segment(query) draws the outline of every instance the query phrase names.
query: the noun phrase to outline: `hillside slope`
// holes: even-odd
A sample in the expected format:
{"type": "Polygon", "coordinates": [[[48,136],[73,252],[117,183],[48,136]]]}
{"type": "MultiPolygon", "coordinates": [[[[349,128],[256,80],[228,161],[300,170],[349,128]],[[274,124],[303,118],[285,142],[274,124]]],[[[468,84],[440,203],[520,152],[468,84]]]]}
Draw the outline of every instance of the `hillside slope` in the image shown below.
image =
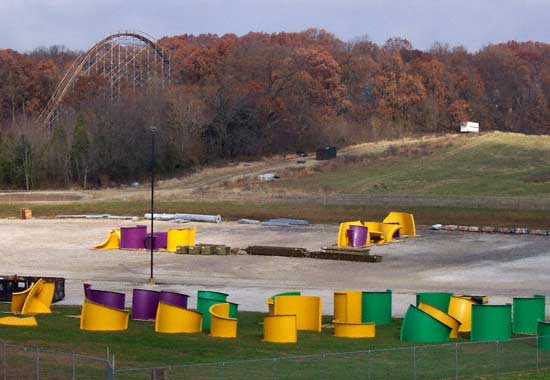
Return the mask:
{"type": "Polygon", "coordinates": [[[369,148],[345,150],[337,160],[322,162],[316,167],[288,173],[289,177],[278,182],[277,187],[304,191],[316,189],[337,193],[345,193],[449,195],[467,196],[469,195],[513,197],[550,196],[550,136],[533,136],[511,133],[492,132],[487,134],[462,136],[458,135],[449,135],[443,138],[404,144],[386,144],[385,150],[376,149],[376,143],[369,148]]]}

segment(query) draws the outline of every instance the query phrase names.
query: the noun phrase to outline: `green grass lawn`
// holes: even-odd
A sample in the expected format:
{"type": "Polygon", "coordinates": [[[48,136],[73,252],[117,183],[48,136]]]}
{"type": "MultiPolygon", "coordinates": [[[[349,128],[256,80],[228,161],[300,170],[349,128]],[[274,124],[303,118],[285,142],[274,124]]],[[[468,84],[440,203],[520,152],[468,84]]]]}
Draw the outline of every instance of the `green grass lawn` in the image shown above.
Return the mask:
{"type": "Polygon", "coordinates": [[[279,181],[279,186],[297,189],[315,189],[324,188],[330,191],[350,193],[374,193],[440,195],[524,196],[531,197],[550,195],[550,136],[530,136],[507,133],[490,133],[473,137],[460,136],[443,144],[433,146],[429,144],[418,144],[410,146],[398,146],[383,153],[370,155],[351,163],[337,164],[327,164],[326,170],[321,166],[320,172],[314,175],[279,181]]]}
{"type": "MultiPolygon", "coordinates": [[[[376,339],[347,339],[334,337],[332,328],[325,327],[321,333],[299,332],[298,344],[275,344],[262,342],[262,313],[239,312],[239,330],[237,339],[225,339],[213,338],[205,334],[156,334],[152,322],[130,321],[128,330],[121,332],[88,332],[79,330],[79,318],[70,317],[80,313],[80,307],[54,307],[54,314],[37,316],[39,326],[35,328],[22,328],[0,326],[0,340],[59,351],[79,353],[104,358],[107,349],[116,357],[116,367],[121,372],[117,379],[149,379],[150,372],[124,372],[125,368],[143,368],[226,362],[222,364],[175,368],[171,369],[170,378],[214,378],[237,379],[246,375],[255,378],[271,377],[274,373],[281,379],[317,378],[338,379],[365,377],[368,372],[372,379],[410,379],[416,369],[418,379],[454,378],[457,363],[461,378],[469,378],[500,379],[543,379],[541,373],[531,374],[526,372],[536,370],[538,361],[540,368],[550,368],[550,354],[541,350],[537,356],[535,340],[518,339],[500,343],[497,349],[494,343],[468,343],[467,337],[460,337],[456,343],[440,345],[419,345],[413,350],[410,343],[401,343],[399,339],[400,320],[395,320],[390,326],[377,326],[376,339]],[[515,373],[505,377],[504,373],[515,373]]],[[[0,310],[5,311],[9,310],[9,304],[1,304],[0,310]]],[[[331,316],[324,316],[323,323],[330,323],[331,316]]],[[[50,368],[56,368],[43,357],[43,365],[50,364],[50,368]]]]}

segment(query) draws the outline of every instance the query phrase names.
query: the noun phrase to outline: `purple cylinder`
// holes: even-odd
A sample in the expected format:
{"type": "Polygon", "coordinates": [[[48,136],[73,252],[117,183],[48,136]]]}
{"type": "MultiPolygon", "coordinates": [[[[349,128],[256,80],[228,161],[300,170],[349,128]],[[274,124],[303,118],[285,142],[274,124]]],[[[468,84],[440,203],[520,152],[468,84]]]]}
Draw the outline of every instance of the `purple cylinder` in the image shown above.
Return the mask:
{"type": "Polygon", "coordinates": [[[151,243],[153,246],[153,250],[159,250],[158,245],[157,240],[158,242],[158,237],[156,233],[152,236],[150,235],[152,234],[147,234],[145,240],[145,249],[150,250],[151,248],[151,243]],[[153,243],[150,242],[153,241],[153,243]]]}
{"type": "Polygon", "coordinates": [[[165,231],[160,232],[159,230],[159,232],[155,232],[155,234],[157,237],[155,244],[157,245],[158,249],[166,249],[167,247],[167,232],[165,231]]]}
{"type": "Polygon", "coordinates": [[[166,291],[161,291],[159,301],[161,301],[172,305],[175,306],[183,308],[187,308],[188,299],[189,297],[188,295],[174,292],[166,291]]]}
{"type": "Polygon", "coordinates": [[[368,228],[363,226],[355,226],[351,225],[346,233],[347,235],[348,241],[352,247],[365,246],[367,238],[368,232],[368,228]]]}
{"type": "Polygon", "coordinates": [[[96,290],[89,288],[88,291],[87,299],[93,302],[106,306],[119,309],[124,309],[125,305],[125,294],[123,293],[101,290],[96,290]]]}
{"type": "Polygon", "coordinates": [[[147,227],[143,225],[132,227],[121,227],[120,230],[121,234],[120,243],[120,249],[143,249],[145,246],[145,240],[147,231],[147,227]]]}
{"type": "Polygon", "coordinates": [[[151,290],[141,289],[133,289],[132,310],[132,320],[156,320],[156,315],[157,309],[160,297],[160,292],[151,290]]]}

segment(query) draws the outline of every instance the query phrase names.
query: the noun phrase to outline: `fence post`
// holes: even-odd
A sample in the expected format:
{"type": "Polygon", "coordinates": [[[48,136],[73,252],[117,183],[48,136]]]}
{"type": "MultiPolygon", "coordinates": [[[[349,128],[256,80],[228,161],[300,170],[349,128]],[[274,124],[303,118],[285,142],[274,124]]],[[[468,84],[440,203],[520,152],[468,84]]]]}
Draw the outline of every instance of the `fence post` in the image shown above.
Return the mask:
{"type": "Polygon", "coordinates": [[[417,378],[416,360],[416,346],[413,346],[413,379],[416,380],[417,378]]]}
{"type": "Polygon", "coordinates": [[[458,343],[455,343],[455,379],[458,380],[458,343]]]}
{"type": "Polygon", "coordinates": [[[39,349],[40,348],[36,347],[35,366],[36,376],[36,380],[40,380],[40,364],[39,349]]]}
{"type": "Polygon", "coordinates": [[[367,353],[367,380],[371,380],[371,350],[369,349],[367,353]]]}
{"type": "Polygon", "coordinates": [[[497,370],[496,372],[498,376],[500,373],[499,353],[499,342],[497,339],[496,344],[496,363],[497,370]]]}
{"type": "Polygon", "coordinates": [[[536,343],[537,347],[537,372],[540,371],[539,360],[540,360],[539,343],[539,337],[537,334],[537,339],[536,343]]]}
{"type": "Polygon", "coordinates": [[[7,343],[5,342],[3,342],[3,360],[2,358],[3,366],[3,380],[7,380],[7,343]]]}
{"type": "Polygon", "coordinates": [[[277,357],[274,357],[273,359],[272,372],[272,376],[273,374],[272,379],[275,380],[276,380],[276,371],[277,357]]]}
{"type": "Polygon", "coordinates": [[[76,355],[73,351],[72,356],[72,380],[76,380],[76,355]]]}
{"type": "Polygon", "coordinates": [[[221,379],[223,380],[225,377],[225,362],[222,362],[221,365],[222,366],[221,369],[221,379]]]}

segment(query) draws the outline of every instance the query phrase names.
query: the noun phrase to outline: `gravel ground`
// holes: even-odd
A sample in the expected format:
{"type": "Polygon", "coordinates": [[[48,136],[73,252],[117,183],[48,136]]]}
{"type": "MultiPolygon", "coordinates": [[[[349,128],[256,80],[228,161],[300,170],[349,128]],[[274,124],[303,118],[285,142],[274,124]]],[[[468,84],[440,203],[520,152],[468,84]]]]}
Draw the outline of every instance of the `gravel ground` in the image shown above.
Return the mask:
{"type": "MultiPolygon", "coordinates": [[[[146,285],[150,268],[150,251],[94,251],[89,248],[102,241],[111,229],[137,223],[128,221],[94,220],[0,219],[0,241],[4,242],[0,250],[0,274],[59,276],[66,277],[66,297],[60,304],[81,304],[83,296],[82,284],[89,281],[95,288],[121,291],[127,293],[127,306],[131,305],[131,290],[136,287],[184,292],[191,295],[190,306],[194,308],[197,289],[217,290],[230,294],[229,300],[240,304],[240,310],[266,311],[265,298],[275,293],[287,290],[300,290],[305,294],[322,296],[324,313],[332,314],[332,294],[334,290],[349,289],[374,290],[392,289],[394,293],[393,306],[395,316],[403,315],[409,303],[415,303],[415,293],[422,291],[451,291],[455,293],[489,295],[491,303],[511,302],[513,296],[528,296],[547,293],[550,288],[550,237],[439,231],[431,231],[423,226],[418,229],[419,237],[396,243],[372,248],[371,253],[384,256],[382,263],[362,263],[309,259],[239,255],[235,256],[191,256],[160,252],[154,254],[154,275],[158,285],[146,285]]],[[[220,224],[197,223],[196,242],[222,244],[244,248],[250,245],[276,245],[315,249],[336,243],[338,225],[314,225],[302,227],[269,227],[225,222],[220,224]]],[[[155,222],[155,230],[163,230],[182,225],[166,222],[155,222]]]]}

